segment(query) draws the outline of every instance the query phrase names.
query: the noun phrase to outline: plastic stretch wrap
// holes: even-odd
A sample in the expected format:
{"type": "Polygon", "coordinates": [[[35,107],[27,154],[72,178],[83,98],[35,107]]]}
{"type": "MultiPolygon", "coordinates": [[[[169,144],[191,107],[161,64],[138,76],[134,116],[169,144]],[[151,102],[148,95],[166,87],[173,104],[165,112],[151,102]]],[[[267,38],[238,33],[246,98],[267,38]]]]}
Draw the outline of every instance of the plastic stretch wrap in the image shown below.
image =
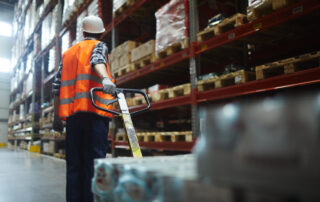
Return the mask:
{"type": "Polygon", "coordinates": [[[64,0],[63,16],[62,21],[63,24],[66,23],[67,19],[68,21],[74,12],[75,13],[79,5],[79,0],[64,0]]]}
{"type": "Polygon", "coordinates": [[[186,180],[192,180],[196,179],[195,164],[195,159],[193,155],[181,155],[179,156],[157,157],[146,157],[142,159],[128,158],[106,159],[99,159],[95,161],[95,174],[92,183],[92,190],[94,194],[96,202],[115,201],[115,202],[126,201],[137,201],[141,202],[154,201],[183,201],[181,197],[183,195],[177,193],[183,189],[183,182],[186,180]]]}
{"type": "Polygon", "coordinates": [[[88,15],[91,15],[98,16],[98,0],[93,0],[89,5],[87,11],[88,9],[88,15]]]}
{"type": "Polygon", "coordinates": [[[188,36],[186,23],[187,24],[186,20],[185,1],[183,0],[171,0],[171,1],[158,10],[155,14],[156,18],[156,54],[161,51],[175,43],[180,41],[184,39],[188,36]]]}
{"type": "Polygon", "coordinates": [[[86,16],[86,11],[84,11],[78,16],[77,20],[77,24],[76,37],[76,41],[79,42],[83,40],[83,36],[82,25],[83,20],[86,16]]]}
{"type": "Polygon", "coordinates": [[[199,177],[204,178],[211,182],[218,181],[229,186],[237,186],[242,189],[253,189],[262,192],[269,190],[288,195],[294,194],[294,196],[303,195],[316,196],[319,201],[320,195],[318,189],[314,187],[320,187],[320,155],[319,138],[320,130],[319,126],[320,116],[320,92],[306,92],[300,93],[295,90],[294,92],[270,97],[255,99],[244,99],[240,101],[219,106],[207,106],[199,108],[200,131],[201,137],[198,141],[195,150],[198,157],[198,171],[199,177]]]}
{"type": "Polygon", "coordinates": [[[61,48],[62,54],[70,48],[70,32],[68,31],[62,36],[61,43],[61,48]]]}
{"type": "Polygon", "coordinates": [[[49,52],[48,65],[48,72],[50,73],[54,71],[56,62],[56,58],[55,47],[51,48],[49,52]]]}
{"type": "Polygon", "coordinates": [[[53,12],[48,13],[42,24],[41,42],[41,44],[42,50],[48,46],[49,44],[53,39],[55,37],[57,24],[57,14],[58,8],[56,5],[52,11],[53,12]]]}
{"type": "Polygon", "coordinates": [[[125,4],[127,0],[113,0],[113,13],[117,11],[121,6],[125,4]]]}

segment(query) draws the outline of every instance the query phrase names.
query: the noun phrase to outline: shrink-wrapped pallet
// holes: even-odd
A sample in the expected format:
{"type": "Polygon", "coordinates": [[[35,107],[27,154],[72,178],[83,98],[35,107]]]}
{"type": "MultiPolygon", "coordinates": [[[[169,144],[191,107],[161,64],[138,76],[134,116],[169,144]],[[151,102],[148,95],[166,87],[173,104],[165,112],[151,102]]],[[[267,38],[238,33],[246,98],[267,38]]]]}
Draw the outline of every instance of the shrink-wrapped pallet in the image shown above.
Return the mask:
{"type": "Polygon", "coordinates": [[[62,40],[61,44],[61,48],[62,54],[70,48],[70,33],[68,30],[62,37],[61,42],[62,40]]]}
{"type": "Polygon", "coordinates": [[[319,138],[320,130],[319,126],[320,116],[320,95],[318,90],[311,92],[300,92],[295,89],[291,94],[274,95],[262,98],[246,98],[237,102],[220,105],[204,106],[199,109],[200,135],[195,150],[197,157],[198,171],[199,177],[208,181],[218,181],[230,187],[236,186],[243,190],[254,190],[258,192],[286,196],[314,196],[317,202],[320,198],[319,190],[315,188],[320,186],[320,159],[319,138]]]}
{"type": "Polygon", "coordinates": [[[51,48],[49,52],[48,65],[48,73],[50,73],[54,71],[56,63],[56,54],[55,47],[51,48]]]}
{"type": "Polygon", "coordinates": [[[79,42],[83,40],[83,35],[82,24],[83,20],[86,16],[86,11],[84,11],[78,16],[77,21],[76,36],[76,41],[79,42]]]}
{"type": "Polygon", "coordinates": [[[98,4],[98,0],[93,0],[89,5],[87,9],[88,11],[88,15],[91,15],[98,16],[98,8],[99,8],[98,4]]]}
{"type": "Polygon", "coordinates": [[[130,158],[104,159],[99,159],[95,161],[95,174],[92,183],[92,189],[96,202],[114,201],[118,202],[123,201],[185,201],[182,197],[185,183],[189,180],[197,180],[196,171],[195,160],[193,155],[179,155],[177,156],[155,157],[146,157],[142,159],[130,158]]]}
{"type": "MultiPolygon", "coordinates": [[[[188,37],[187,22],[187,18],[186,5],[184,0],[172,0],[162,7],[155,13],[156,19],[156,44],[155,48],[157,56],[159,52],[174,44],[175,43],[180,42],[188,37]]],[[[181,46],[183,47],[185,43],[182,43],[181,46]]]]}
{"type": "Polygon", "coordinates": [[[76,0],[65,0],[64,3],[63,13],[62,22],[64,24],[71,18],[72,14],[76,12],[78,7],[78,1],[76,0]]]}
{"type": "Polygon", "coordinates": [[[56,24],[57,18],[57,14],[58,8],[56,5],[53,10],[50,12],[48,14],[45,18],[42,24],[41,43],[42,50],[47,47],[52,40],[53,40],[56,35],[56,31],[57,23],[56,24]]]}

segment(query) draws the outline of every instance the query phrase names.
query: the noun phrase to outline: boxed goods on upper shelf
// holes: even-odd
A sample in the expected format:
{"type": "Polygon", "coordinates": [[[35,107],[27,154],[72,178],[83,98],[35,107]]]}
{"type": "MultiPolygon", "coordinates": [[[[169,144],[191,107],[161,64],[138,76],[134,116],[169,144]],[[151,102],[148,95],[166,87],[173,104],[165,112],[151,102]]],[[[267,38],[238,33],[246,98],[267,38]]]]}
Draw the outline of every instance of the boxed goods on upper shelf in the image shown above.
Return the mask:
{"type": "Polygon", "coordinates": [[[58,12],[58,8],[56,5],[52,11],[53,12],[49,12],[47,16],[45,18],[42,24],[41,40],[41,44],[42,50],[45,48],[46,48],[56,35],[57,31],[57,24],[58,12]]]}
{"type": "Polygon", "coordinates": [[[62,54],[70,48],[70,32],[68,31],[62,36],[61,43],[61,50],[62,52],[61,51],[62,54]]]}
{"type": "MultiPolygon", "coordinates": [[[[156,41],[155,45],[156,55],[163,50],[180,41],[184,40],[188,37],[187,18],[187,14],[185,6],[185,0],[172,0],[162,7],[155,13],[156,19],[156,41]]],[[[185,43],[182,43],[182,46],[184,46],[185,43]]]]}
{"type": "Polygon", "coordinates": [[[76,37],[76,41],[79,42],[83,40],[82,22],[83,20],[86,16],[86,11],[84,11],[78,16],[77,20],[76,37]]]}
{"type": "Polygon", "coordinates": [[[118,72],[119,69],[126,66],[127,65],[131,64],[131,58],[132,50],[136,47],[137,43],[134,41],[126,41],[112,50],[109,56],[110,61],[111,65],[111,69],[113,73],[118,72]]]}
{"type": "Polygon", "coordinates": [[[87,9],[88,11],[88,15],[91,15],[98,16],[98,10],[99,6],[98,4],[98,0],[93,0],[89,5],[87,9]]]}
{"type": "Polygon", "coordinates": [[[53,48],[51,48],[49,52],[48,63],[48,73],[50,73],[54,71],[56,63],[56,50],[54,46],[53,48]]]}
{"type": "Polygon", "coordinates": [[[85,1],[86,0],[65,0],[64,2],[63,15],[62,20],[62,24],[64,24],[75,14],[85,1]]]}
{"type": "Polygon", "coordinates": [[[151,40],[143,44],[132,50],[131,55],[131,61],[134,62],[135,62],[145,57],[150,56],[154,56],[155,48],[155,41],[153,40],[151,40]]]}
{"type": "Polygon", "coordinates": [[[24,29],[25,38],[28,39],[33,32],[35,28],[36,22],[36,3],[37,2],[33,1],[27,11],[25,17],[25,31],[24,29]]]}

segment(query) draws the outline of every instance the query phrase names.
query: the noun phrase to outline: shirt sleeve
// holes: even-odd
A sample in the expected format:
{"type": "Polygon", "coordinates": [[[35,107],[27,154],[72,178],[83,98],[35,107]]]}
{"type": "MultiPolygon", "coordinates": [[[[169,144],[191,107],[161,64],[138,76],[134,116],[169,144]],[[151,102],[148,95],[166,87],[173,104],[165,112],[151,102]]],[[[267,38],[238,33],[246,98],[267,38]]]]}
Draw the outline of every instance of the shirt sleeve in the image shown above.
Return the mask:
{"type": "Polygon", "coordinates": [[[90,61],[90,65],[92,69],[93,72],[94,70],[94,65],[97,64],[105,64],[107,67],[107,61],[106,56],[108,53],[108,49],[104,42],[99,42],[94,48],[91,55],[90,61]]]}
{"type": "Polygon", "coordinates": [[[60,94],[61,78],[62,67],[62,63],[60,63],[60,65],[56,75],[54,81],[52,85],[52,92],[54,96],[59,96],[60,94]]]}

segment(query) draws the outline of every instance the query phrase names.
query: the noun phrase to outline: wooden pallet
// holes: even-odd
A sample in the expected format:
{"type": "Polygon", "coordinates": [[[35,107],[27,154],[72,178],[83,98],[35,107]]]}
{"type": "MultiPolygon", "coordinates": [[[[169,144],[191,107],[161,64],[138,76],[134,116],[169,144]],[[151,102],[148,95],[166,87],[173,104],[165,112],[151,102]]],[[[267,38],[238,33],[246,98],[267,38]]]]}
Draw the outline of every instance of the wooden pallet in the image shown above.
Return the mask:
{"type": "Polygon", "coordinates": [[[134,66],[133,64],[130,64],[126,65],[114,71],[113,74],[116,78],[126,74],[134,70],[135,70],[134,66]]]}
{"type": "Polygon", "coordinates": [[[52,155],[57,158],[64,159],[65,159],[65,154],[55,153],[52,155]]]}
{"type": "Polygon", "coordinates": [[[116,136],[116,141],[127,141],[127,137],[126,134],[122,133],[117,133],[116,136]]]}
{"type": "Polygon", "coordinates": [[[220,76],[215,82],[215,88],[217,88],[234,85],[244,83],[250,81],[255,80],[255,74],[254,72],[250,72],[243,70],[238,70],[240,71],[230,73],[225,75],[220,76]]]}
{"type": "Polygon", "coordinates": [[[181,96],[187,95],[191,93],[191,84],[184,84],[182,85],[176,86],[172,88],[168,89],[168,98],[173,98],[181,96]]]}
{"type": "Polygon", "coordinates": [[[146,101],[144,97],[142,96],[138,96],[140,97],[134,97],[132,100],[132,105],[135,106],[139,105],[146,104],[146,101]]]}
{"type": "Polygon", "coordinates": [[[247,16],[249,21],[253,21],[254,20],[262,17],[276,10],[278,10],[294,2],[296,2],[296,0],[263,0],[265,1],[261,1],[261,3],[254,4],[253,6],[247,8],[247,16]]]}
{"type": "Polygon", "coordinates": [[[200,92],[213,89],[214,87],[215,89],[215,85],[216,79],[217,81],[219,77],[214,77],[212,78],[199,81],[198,82],[198,86],[197,84],[198,90],[200,92]]]}
{"type": "Polygon", "coordinates": [[[191,131],[184,131],[180,132],[171,131],[167,132],[150,132],[138,133],[137,136],[144,137],[140,139],[144,142],[192,142],[193,139],[191,131]]]}
{"type": "Polygon", "coordinates": [[[157,102],[159,101],[173,98],[190,94],[191,92],[191,85],[189,84],[184,84],[170,88],[160,90],[157,92],[149,95],[151,102],[157,102]]]}
{"type": "Polygon", "coordinates": [[[256,76],[257,80],[262,79],[263,79],[275,76],[280,75],[293,73],[301,70],[308,69],[316,67],[319,67],[320,59],[319,61],[320,55],[320,51],[317,51],[317,52],[305,54],[299,56],[286,59],[262,65],[256,67],[256,76]]]}
{"type": "Polygon", "coordinates": [[[133,63],[133,69],[135,70],[143,67],[154,62],[156,60],[155,55],[155,53],[152,53],[152,54],[142,58],[138,60],[133,63]]]}
{"type": "Polygon", "coordinates": [[[135,0],[127,0],[126,3],[125,3],[118,9],[113,13],[113,17],[116,17],[121,15],[124,11],[135,3],[135,0]]]}
{"type": "Polygon", "coordinates": [[[183,49],[188,48],[189,44],[189,39],[187,38],[181,40],[176,42],[162,50],[157,53],[157,60],[160,59],[167,57],[173,54],[182,50],[183,49]]]}
{"type": "Polygon", "coordinates": [[[234,29],[234,28],[244,24],[248,21],[247,20],[246,15],[239,13],[236,14],[228,18],[223,19],[220,23],[204,30],[198,33],[197,36],[198,42],[202,42],[214,36],[219,35],[230,30],[234,29]]]}

